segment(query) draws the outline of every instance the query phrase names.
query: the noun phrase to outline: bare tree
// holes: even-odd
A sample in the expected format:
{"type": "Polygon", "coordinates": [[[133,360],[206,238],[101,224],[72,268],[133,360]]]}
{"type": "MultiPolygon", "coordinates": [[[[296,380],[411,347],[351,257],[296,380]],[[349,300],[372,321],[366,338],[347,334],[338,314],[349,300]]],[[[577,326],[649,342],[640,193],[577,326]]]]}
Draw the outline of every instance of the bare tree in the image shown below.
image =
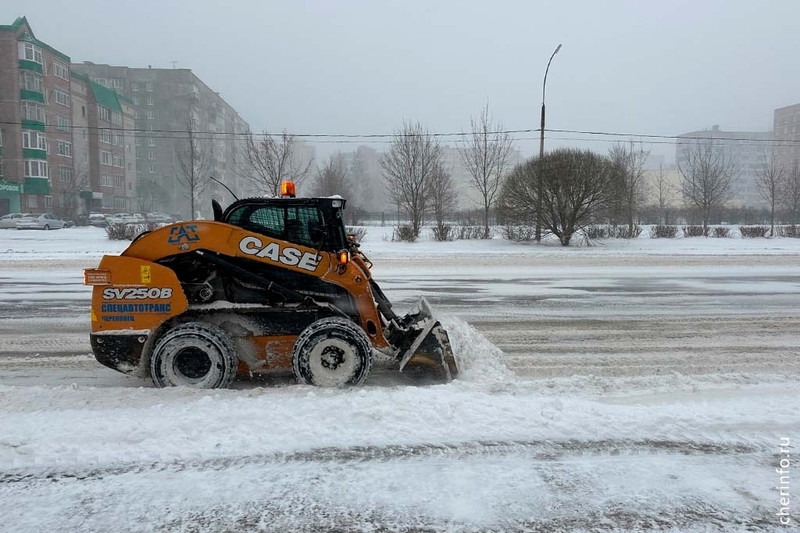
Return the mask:
{"type": "Polygon", "coordinates": [[[641,147],[637,150],[632,141],[629,146],[619,143],[613,144],[609,150],[609,158],[615,170],[613,183],[614,195],[613,201],[617,212],[623,215],[629,229],[629,234],[633,234],[635,217],[644,199],[645,193],[645,177],[644,168],[649,152],[645,152],[641,147]]]}
{"type": "Polygon", "coordinates": [[[558,149],[540,158],[531,159],[513,170],[504,184],[501,195],[500,204],[510,217],[526,221],[537,220],[536,207],[541,204],[542,210],[539,216],[543,229],[557,236],[563,246],[568,246],[575,233],[587,225],[593,223],[599,214],[607,205],[613,190],[614,168],[608,159],[591,151],[570,149],[558,149]]]}
{"type": "Polygon", "coordinates": [[[206,173],[209,163],[206,139],[199,136],[194,130],[194,121],[191,117],[187,123],[187,133],[186,138],[176,141],[175,150],[179,171],[177,179],[190,203],[190,220],[195,217],[195,205],[198,197],[202,192],[208,180],[206,173]]]}
{"type": "Polygon", "coordinates": [[[489,237],[489,212],[497,197],[509,162],[513,142],[509,134],[502,132],[503,127],[502,123],[494,123],[489,114],[488,102],[481,111],[480,117],[471,117],[471,133],[464,148],[460,149],[459,153],[470,177],[470,185],[479,192],[482,198],[484,217],[484,228],[485,238],[489,237]]]}
{"type": "Polygon", "coordinates": [[[431,211],[436,225],[433,231],[436,240],[443,241],[448,240],[450,231],[450,226],[446,224],[447,218],[455,209],[457,205],[457,197],[453,182],[451,173],[442,161],[440,161],[431,180],[429,197],[431,204],[431,211]]]}
{"type": "Polygon", "coordinates": [[[783,182],[783,190],[781,196],[781,205],[787,212],[791,224],[796,225],[800,211],[800,162],[796,158],[791,166],[785,174],[785,178],[783,182]]]}
{"type": "Polygon", "coordinates": [[[140,212],[145,213],[154,211],[158,208],[169,204],[170,192],[155,179],[140,180],[137,186],[137,204],[140,212]]]}
{"type": "Polygon", "coordinates": [[[338,195],[349,200],[353,200],[354,195],[352,178],[344,157],[339,151],[329,157],[325,162],[321,168],[317,169],[312,185],[312,194],[319,196],[329,196],[338,195]]]}
{"type": "Polygon", "coordinates": [[[70,175],[68,181],[62,182],[61,191],[60,205],[57,211],[62,218],[69,220],[75,220],[82,210],[80,201],[82,192],[91,190],[90,183],[90,178],[87,164],[80,164],[70,175]]]}
{"type": "Polygon", "coordinates": [[[770,212],[770,237],[774,236],[774,228],[775,208],[779,197],[783,189],[784,173],[784,169],[780,161],[776,156],[775,151],[765,154],[762,166],[757,170],[756,175],[755,184],[761,198],[768,204],[770,212]]]}
{"type": "Polygon", "coordinates": [[[272,134],[265,130],[261,135],[257,136],[250,132],[245,136],[246,141],[239,171],[250,180],[265,195],[278,195],[280,191],[281,181],[292,180],[299,186],[309,173],[313,163],[313,157],[300,154],[298,138],[285,130],[280,134],[272,134]]]}
{"type": "Polygon", "coordinates": [[[425,219],[430,182],[437,172],[441,157],[441,147],[436,138],[429,133],[420,122],[412,124],[404,123],[401,129],[395,132],[390,148],[381,160],[384,176],[390,197],[398,207],[398,211],[404,211],[409,215],[412,236],[418,238],[425,219]]]}
{"type": "Polygon", "coordinates": [[[660,217],[660,224],[670,225],[670,214],[672,210],[672,206],[677,192],[675,187],[669,180],[667,175],[662,166],[659,166],[659,169],[655,175],[651,185],[651,189],[654,194],[660,217]]]}
{"type": "Polygon", "coordinates": [[[696,208],[701,214],[705,233],[708,227],[712,210],[721,206],[730,199],[734,191],[734,178],[736,171],[736,167],[728,149],[711,139],[692,143],[687,153],[686,162],[677,164],[682,177],[682,191],[684,202],[690,207],[696,208]]]}

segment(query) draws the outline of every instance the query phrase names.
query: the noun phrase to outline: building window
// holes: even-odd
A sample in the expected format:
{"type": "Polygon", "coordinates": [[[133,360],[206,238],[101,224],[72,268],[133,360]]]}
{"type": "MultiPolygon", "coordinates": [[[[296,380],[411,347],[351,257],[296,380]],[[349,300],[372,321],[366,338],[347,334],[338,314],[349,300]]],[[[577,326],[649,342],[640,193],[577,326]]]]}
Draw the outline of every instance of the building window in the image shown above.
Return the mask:
{"type": "Polygon", "coordinates": [[[114,176],[114,187],[117,188],[124,188],[124,176],[114,176]]]}
{"type": "Polygon", "coordinates": [[[70,132],[70,119],[62,115],[56,115],[56,128],[61,131],[70,132]]]}
{"type": "Polygon", "coordinates": [[[23,148],[29,149],[46,150],[47,148],[46,138],[44,134],[40,132],[36,131],[23,130],[22,134],[23,136],[23,148]]]}
{"type": "Polygon", "coordinates": [[[20,83],[21,89],[40,93],[44,93],[43,86],[43,79],[41,75],[27,70],[20,71],[20,83]]]}
{"type": "Polygon", "coordinates": [[[140,101],[138,97],[136,96],[135,95],[132,99],[134,103],[136,106],[140,105],[140,101]]]}
{"type": "Polygon", "coordinates": [[[149,173],[154,174],[156,173],[156,169],[154,164],[150,164],[149,167],[149,173]]]}
{"type": "Polygon", "coordinates": [[[141,146],[141,137],[137,136],[136,138],[135,136],[135,146],[141,146]]]}
{"type": "Polygon", "coordinates": [[[36,46],[31,43],[23,42],[19,44],[19,59],[27,60],[37,62],[35,63],[43,64],[42,57],[42,53],[40,48],[36,46]]]}
{"type": "Polygon", "coordinates": [[[68,93],[59,89],[54,89],[54,93],[55,101],[60,104],[69,107],[70,105],[70,97],[68,93]]]}
{"type": "Polygon", "coordinates": [[[44,123],[45,121],[45,116],[44,107],[42,104],[26,101],[21,102],[21,115],[23,120],[32,120],[44,123]]]}
{"type": "Polygon", "coordinates": [[[114,89],[121,89],[123,86],[123,80],[118,78],[114,78],[113,80],[112,78],[112,85],[114,89]]]}
{"type": "Polygon", "coordinates": [[[113,206],[113,197],[104,195],[102,199],[102,207],[106,209],[111,209],[113,206]]]}
{"type": "Polygon", "coordinates": [[[153,151],[149,151],[148,154],[148,159],[153,160],[155,160],[155,153],[153,151]]]}
{"type": "Polygon", "coordinates": [[[155,115],[153,111],[147,111],[146,115],[148,119],[154,119],[155,117],[155,115]]]}
{"type": "Polygon", "coordinates": [[[115,154],[113,157],[114,166],[119,168],[123,168],[124,166],[124,161],[122,157],[115,154]]]}
{"type": "Polygon", "coordinates": [[[122,210],[126,208],[126,199],[123,197],[114,197],[114,208],[118,210],[122,210]]]}
{"type": "Polygon", "coordinates": [[[112,184],[112,177],[109,175],[104,174],[100,175],[100,186],[105,186],[110,187],[112,184]]]}
{"type": "Polygon", "coordinates": [[[113,166],[113,156],[111,152],[105,151],[100,151],[101,160],[101,164],[109,166],[113,166]]]}
{"type": "Polygon", "coordinates": [[[24,167],[25,177],[34,177],[47,178],[48,176],[47,162],[38,160],[24,160],[24,167]]]}
{"type": "Polygon", "coordinates": [[[119,133],[116,133],[114,137],[114,145],[122,147],[124,144],[124,138],[123,134],[119,133]]]}
{"type": "Polygon", "coordinates": [[[69,80],[69,71],[67,66],[62,63],[53,60],[53,73],[55,76],[65,80],[69,80]]]}
{"type": "Polygon", "coordinates": [[[98,105],[98,111],[99,119],[102,120],[109,122],[111,121],[111,110],[108,108],[101,105],[98,105]]]}
{"type": "Polygon", "coordinates": [[[100,129],[100,134],[99,138],[100,142],[108,144],[112,144],[112,134],[110,129],[100,129]]]}
{"type": "Polygon", "coordinates": [[[115,111],[111,111],[111,122],[115,125],[122,125],[122,117],[121,113],[115,111]]]}
{"type": "Polygon", "coordinates": [[[149,82],[147,82],[146,85],[146,91],[148,92],[152,92],[153,90],[153,84],[149,82]]]}
{"type": "Polygon", "coordinates": [[[148,138],[148,146],[153,147],[155,147],[156,146],[156,142],[154,138],[148,138]]]}
{"type": "Polygon", "coordinates": [[[131,91],[136,92],[139,90],[139,86],[138,83],[134,82],[132,82],[131,85],[131,91]]]}
{"type": "Polygon", "coordinates": [[[59,140],[57,143],[57,151],[58,155],[66,157],[72,157],[72,143],[64,141],[59,140]]]}
{"type": "Polygon", "coordinates": [[[59,182],[72,182],[73,173],[72,168],[67,166],[60,165],[58,166],[59,176],[59,182]]]}
{"type": "Polygon", "coordinates": [[[48,195],[44,197],[45,203],[45,208],[51,208],[53,207],[52,196],[48,195]]]}
{"type": "Polygon", "coordinates": [[[147,100],[147,105],[150,106],[154,105],[154,101],[152,97],[148,97],[147,100]]]}

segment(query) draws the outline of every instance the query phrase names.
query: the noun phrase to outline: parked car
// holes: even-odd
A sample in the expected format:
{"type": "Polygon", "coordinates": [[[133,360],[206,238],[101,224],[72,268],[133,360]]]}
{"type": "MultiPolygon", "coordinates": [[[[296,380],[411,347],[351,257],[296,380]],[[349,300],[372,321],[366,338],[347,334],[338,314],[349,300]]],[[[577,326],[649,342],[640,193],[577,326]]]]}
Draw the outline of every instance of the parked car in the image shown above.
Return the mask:
{"type": "Polygon", "coordinates": [[[16,221],[16,230],[27,229],[41,229],[45,230],[58,229],[62,229],[67,226],[67,222],[51,213],[45,213],[41,214],[26,214],[21,218],[16,221]]]}
{"type": "Polygon", "coordinates": [[[0,229],[14,229],[16,226],[16,222],[24,216],[22,213],[11,213],[0,217],[0,229]]]}
{"type": "Polygon", "coordinates": [[[170,224],[174,221],[170,215],[163,213],[153,212],[145,214],[145,218],[148,223],[159,224],[170,224]]]}
{"type": "Polygon", "coordinates": [[[133,223],[140,224],[146,224],[146,218],[142,214],[138,213],[131,215],[133,219],[133,223]]]}
{"type": "Polygon", "coordinates": [[[105,227],[109,224],[104,214],[100,213],[90,213],[88,220],[90,225],[96,227],[105,227]]]}

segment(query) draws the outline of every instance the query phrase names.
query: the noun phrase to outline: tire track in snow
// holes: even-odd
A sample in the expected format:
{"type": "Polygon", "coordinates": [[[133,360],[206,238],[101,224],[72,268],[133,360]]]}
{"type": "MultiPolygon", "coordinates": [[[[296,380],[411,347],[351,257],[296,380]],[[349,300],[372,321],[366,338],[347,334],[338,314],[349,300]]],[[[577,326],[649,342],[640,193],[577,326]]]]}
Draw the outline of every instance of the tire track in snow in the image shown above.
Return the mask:
{"type": "Polygon", "coordinates": [[[270,463],[315,462],[354,462],[389,461],[425,457],[444,457],[455,459],[483,456],[523,455],[537,461],[552,461],[589,456],[657,455],[738,455],[767,453],[768,447],[750,443],[720,443],[655,439],[633,440],[607,439],[592,441],[569,440],[483,441],[441,444],[330,447],[294,452],[281,452],[233,457],[224,457],[184,461],[133,463],[96,468],[87,467],[68,470],[46,469],[33,472],[29,469],[0,471],[0,484],[71,480],[89,480],[131,473],[136,474],[161,471],[180,472],[189,470],[204,471],[216,471],[270,463]]]}

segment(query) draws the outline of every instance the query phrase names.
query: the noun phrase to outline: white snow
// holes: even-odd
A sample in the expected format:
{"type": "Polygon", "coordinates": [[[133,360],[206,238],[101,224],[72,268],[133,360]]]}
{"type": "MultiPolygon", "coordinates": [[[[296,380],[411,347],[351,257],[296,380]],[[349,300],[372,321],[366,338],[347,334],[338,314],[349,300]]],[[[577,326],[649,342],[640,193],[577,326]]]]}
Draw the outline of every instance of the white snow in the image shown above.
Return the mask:
{"type": "Polygon", "coordinates": [[[447,330],[464,370],[459,380],[445,385],[415,387],[378,373],[359,389],[331,390],[294,385],[288,380],[239,382],[233,390],[154,389],[149,382],[120,374],[96,364],[88,347],[90,288],[82,285],[82,268],[95,267],[103,253],[120,253],[128,243],[107,241],[102,229],[79,228],[43,233],[0,231],[0,506],[7,531],[157,531],[506,530],[786,530],[777,522],[776,455],[781,437],[800,438],[800,298],[800,239],[698,239],[611,241],[589,248],[517,245],[498,239],[486,241],[391,243],[371,226],[362,248],[375,263],[374,274],[401,313],[424,294],[447,330]]]}

